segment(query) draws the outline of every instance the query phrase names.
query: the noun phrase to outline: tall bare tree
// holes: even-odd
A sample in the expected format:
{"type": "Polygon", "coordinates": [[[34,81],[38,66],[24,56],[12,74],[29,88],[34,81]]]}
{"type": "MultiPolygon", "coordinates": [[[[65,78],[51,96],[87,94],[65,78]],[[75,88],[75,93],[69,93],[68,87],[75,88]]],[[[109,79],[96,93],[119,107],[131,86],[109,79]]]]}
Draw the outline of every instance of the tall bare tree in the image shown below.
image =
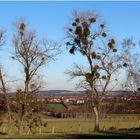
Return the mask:
{"type": "MultiPolygon", "coordinates": [[[[2,67],[0,67],[0,79],[1,85],[0,89],[4,95],[6,101],[6,105],[8,114],[8,134],[10,134],[11,130],[10,132],[11,128],[11,122],[12,124],[11,114],[10,103],[9,96],[7,92],[6,81],[5,83],[4,77],[2,71],[2,67]]],[[[2,29],[0,32],[0,47],[2,47],[5,43],[4,32],[2,29]]]]}
{"type": "Polygon", "coordinates": [[[66,46],[67,44],[70,48],[69,52],[72,54],[75,54],[75,52],[80,52],[85,59],[87,63],[87,67],[82,67],[79,65],[77,63],[73,70],[67,72],[73,77],[82,77],[84,81],[80,82],[80,86],[82,86],[86,87],[89,91],[89,101],[91,108],[92,113],[94,113],[95,119],[95,124],[94,129],[95,131],[99,131],[99,119],[100,108],[102,101],[103,97],[107,94],[108,88],[108,86],[113,79],[113,75],[121,66],[119,63],[117,55],[117,49],[115,48],[115,44],[116,44],[114,39],[109,37],[105,30],[105,24],[100,22],[98,15],[94,13],[89,11],[83,12],[76,12],[78,11],[74,12],[72,24],[66,31],[67,35],[67,41],[66,46]]]}
{"type": "MultiPolygon", "coordinates": [[[[20,96],[21,96],[20,107],[19,127],[19,133],[23,132],[22,131],[23,123],[23,117],[25,113],[27,107],[29,103],[30,96],[33,91],[32,89],[33,89],[33,82],[40,69],[46,64],[51,61],[58,52],[58,43],[48,42],[45,40],[41,40],[36,37],[36,33],[32,30],[29,29],[24,21],[21,21],[17,24],[16,29],[17,30],[13,37],[13,39],[14,53],[12,57],[13,59],[18,61],[21,64],[24,71],[25,78],[24,81],[24,88],[22,92],[19,92],[20,96]]],[[[37,87],[37,85],[34,86],[35,87],[37,87]]]]}

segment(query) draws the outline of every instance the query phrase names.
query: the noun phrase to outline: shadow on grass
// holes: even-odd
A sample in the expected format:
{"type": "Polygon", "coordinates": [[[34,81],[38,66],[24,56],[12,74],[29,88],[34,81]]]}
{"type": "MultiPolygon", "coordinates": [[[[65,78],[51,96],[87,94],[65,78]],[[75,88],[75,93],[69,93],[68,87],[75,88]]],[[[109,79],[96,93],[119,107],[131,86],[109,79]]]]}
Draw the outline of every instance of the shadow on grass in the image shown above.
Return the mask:
{"type": "Polygon", "coordinates": [[[0,132],[0,135],[6,135],[8,134],[4,132],[0,132]]]}
{"type": "Polygon", "coordinates": [[[136,130],[137,129],[129,130],[125,129],[123,130],[107,131],[94,132],[89,134],[67,134],[59,133],[51,134],[47,133],[43,134],[35,134],[27,135],[17,136],[19,135],[12,136],[8,136],[4,133],[0,132],[0,138],[12,138],[16,139],[15,138],[21,139],[25,138],[23,139],[140,139],[140,129],[136,130]]]}
{"type": "Polygon", "coordinates": [[[98,139],[121,139],[119,138],[124,139],[139,139],[140,137],[140,135],[133,135],[121,133],[111,132],[98,132],[100,133],[86,134],[46,134],[36,135],[38,134],[32,135],[17,136],[9,137],[10,138],[18,138],[22,139],[22,138],[26,139],[24,138],[33,139],[95,139],[93,138],[98,139]]]}
{"type": "Polygon", "coordinates": [[[140,138],[140,135],[131,135],[117,134],[112,134],[108,133],[110,134],[105,133],[105,134],[100,135],[102,134],[94,134],[96,135],[92,134],[74,134],[60,135],[56,135],[51,137],[47,137],[51,139],[52,138],[53,139],[57,138],[57,139],[61,138],[59,139],[95,139],[93,138],[98,139],[113,139],[111,138],[120,139],[120,138],[123,139],[121,138],[128,139],[133,139],[131,138],[135,139],[138,138],[136,139],[140,138]]]}

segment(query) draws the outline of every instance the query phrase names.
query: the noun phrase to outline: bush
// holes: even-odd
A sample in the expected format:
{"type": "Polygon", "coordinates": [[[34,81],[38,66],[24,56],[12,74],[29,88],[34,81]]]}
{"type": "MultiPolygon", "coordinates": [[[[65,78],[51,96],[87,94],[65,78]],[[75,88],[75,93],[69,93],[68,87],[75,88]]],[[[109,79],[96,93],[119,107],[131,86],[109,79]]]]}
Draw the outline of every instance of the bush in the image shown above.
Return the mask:
{"type": "Polygon", "coordinates": [[[117,128],[112,126],[110,127],[109,128],[110,131],[115,131],[116,129],[117,128]]]}

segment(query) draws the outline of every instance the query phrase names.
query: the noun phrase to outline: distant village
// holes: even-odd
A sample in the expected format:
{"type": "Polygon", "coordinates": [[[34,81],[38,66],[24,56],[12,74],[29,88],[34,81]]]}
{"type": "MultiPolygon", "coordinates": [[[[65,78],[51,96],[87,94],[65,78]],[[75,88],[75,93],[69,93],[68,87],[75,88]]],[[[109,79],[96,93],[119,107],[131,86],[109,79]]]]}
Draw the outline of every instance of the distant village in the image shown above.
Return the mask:
{"type": "MultiPolygon", "coordinates": [[[[65,94],[61,95],[60,94],[50,95],[43,95],[39,94],[37,95],[32,97],[31,100],[32,103],[42,103],[42,107],[40,110],[45,112],[55,117],[61,117],[66,118],[70,116],[74,117],[84,115],[90,117],[92,117],[90,106],[88,103],[89,98],[88,97],[86,94],[81,94],[77,95],[75,94],[70,95],[70,94],[66,96],[65,94]],[[57,108],[56,105],[58,106],[63,105],[63,109],[62,107],[57,108]]],[[[130,92],[124,91],[119,91],[119,93],[115,94],[107,95],[103,97],[103,102],[101,106],[102,117],[103,116],[106,114],[121,114],[121,113],[125,114],[140,113],[140,107],[139,109],[140,103],[140,95],[134,95],[130,92]]],[[[6,103],[3,94],[0,94],[0,111],[5,111],[6,107],[6,103]]],[[[15,96],[10,96],[10,98],[12,98],[11,103],[12,109],[16,108],[16,101],[15,96]]]]}

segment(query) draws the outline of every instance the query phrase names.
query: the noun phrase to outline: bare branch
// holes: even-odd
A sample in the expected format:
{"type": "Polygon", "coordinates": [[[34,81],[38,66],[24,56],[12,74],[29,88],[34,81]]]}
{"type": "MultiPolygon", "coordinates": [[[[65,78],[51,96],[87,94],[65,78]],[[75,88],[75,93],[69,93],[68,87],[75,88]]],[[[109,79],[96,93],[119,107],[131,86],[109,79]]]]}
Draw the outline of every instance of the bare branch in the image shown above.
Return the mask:
{"type": "Polygon", "coordinates": [[[5,44],[5,40],[4,33],[6,33],[2,30],[0,30],[0,46],[3,46],[5,44]]]}

